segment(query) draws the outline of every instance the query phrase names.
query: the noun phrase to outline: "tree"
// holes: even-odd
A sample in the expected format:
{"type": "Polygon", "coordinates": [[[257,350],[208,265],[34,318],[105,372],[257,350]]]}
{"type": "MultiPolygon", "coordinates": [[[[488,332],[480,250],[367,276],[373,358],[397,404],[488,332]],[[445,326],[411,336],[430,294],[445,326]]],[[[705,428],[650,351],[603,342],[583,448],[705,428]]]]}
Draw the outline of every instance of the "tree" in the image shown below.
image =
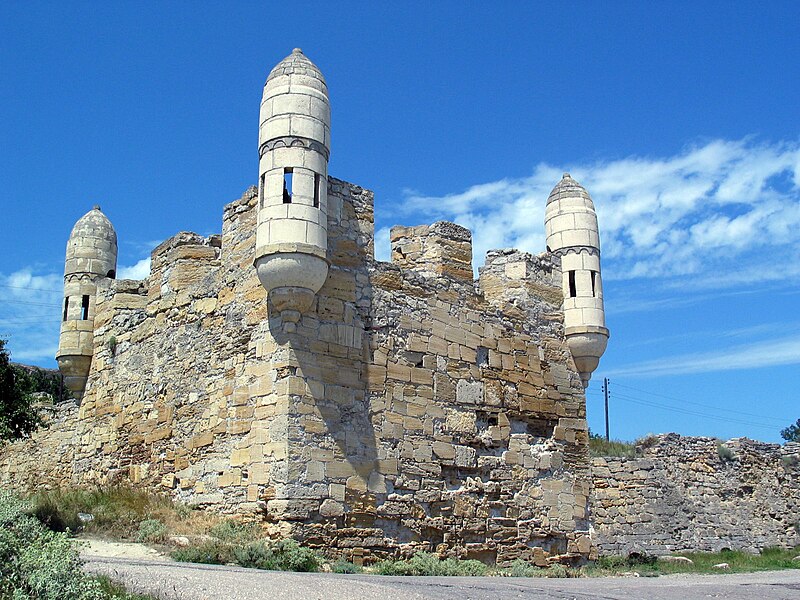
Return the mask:
{"type": "Polygon", "coordinates": [[[789,426],[781,431],[782,438],[788,442],[800,442],[800,419],[798,419],[795,424],[789,426]]]}
{"type": "Polygon", "coordinates": [[[24,375],[20,375],[18,370],[10,362],[5,340],[0,339],[0,440],[16,439],[27,435],[38,427],[41,423],[40,418],[33,405],[34,401],[31,388],[33,383],[24,375]]]}

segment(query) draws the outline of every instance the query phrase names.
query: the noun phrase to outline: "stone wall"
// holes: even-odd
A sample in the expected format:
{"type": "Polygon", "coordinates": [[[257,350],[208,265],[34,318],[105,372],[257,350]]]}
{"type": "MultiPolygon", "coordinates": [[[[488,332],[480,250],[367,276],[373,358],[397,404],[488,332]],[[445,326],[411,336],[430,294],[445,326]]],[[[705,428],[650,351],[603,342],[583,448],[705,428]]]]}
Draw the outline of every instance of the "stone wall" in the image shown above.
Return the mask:
{"type": "Polygon", "coordinates": [[[660,555],[681,551],[718,551],[724,548],[754,552],[769,546],[800,546],[800,444],[773,445],[742,438],[728,440],[720,450],[720,440],[704,437],[693,438],[667,434],[648,439],[646,447],[641,445],[642,458],[596,458],[592,460],[593,491],[591,508],[595,537],[602,554],[624,554],[642,552],[660,555]]]}
{"type": "Polygon", "coordinates": [[[393,231],[394,264],[373,261],[373,193],[331,177],[328,190],[329,275],[310,312],[297,323],[283,322],[266,298],[253,267],[257,195],[254,187],[224,209],[222,234],[206,237],[183,231],[153,250],[150,276],[144,281],[106,280],[97,291],[92,367],[82,406],[34,437],[0,449],[0,483],[24,490],[48,486],[130,483],[211,510],[262,519],[268,531],[359,560],[423,550],[504,563],[519,557],[545,565],[548,561],[579,562],[593,555],[587,517],[590,482],[584,395],[564,338],[559,259],[510,251],[491,252],[477,282],[472,279],[470,233],[449,222],[393,231]]]}

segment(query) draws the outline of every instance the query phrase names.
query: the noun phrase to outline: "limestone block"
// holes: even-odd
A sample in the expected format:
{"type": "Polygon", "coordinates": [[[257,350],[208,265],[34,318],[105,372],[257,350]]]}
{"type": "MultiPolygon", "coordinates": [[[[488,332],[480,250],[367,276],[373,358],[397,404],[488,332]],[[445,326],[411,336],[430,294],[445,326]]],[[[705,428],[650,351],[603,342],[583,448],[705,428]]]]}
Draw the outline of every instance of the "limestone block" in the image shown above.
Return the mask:
{"type": "Polygon", "coordinates": [[[456,388],[456,399],[457,403],[474,405],[481,404],[483,400],[483,383],[479,381],[469,381],[461,378],[457,383],[456,388]]]}

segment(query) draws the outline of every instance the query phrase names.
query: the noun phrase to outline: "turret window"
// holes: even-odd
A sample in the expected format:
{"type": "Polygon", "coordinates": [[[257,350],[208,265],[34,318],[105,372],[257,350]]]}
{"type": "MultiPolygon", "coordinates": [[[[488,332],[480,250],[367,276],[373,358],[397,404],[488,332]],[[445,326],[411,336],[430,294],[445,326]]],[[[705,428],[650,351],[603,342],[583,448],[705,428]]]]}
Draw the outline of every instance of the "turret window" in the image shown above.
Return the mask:
{"type": "Polygon", "coordinates": [[[320,205],[320,196],[321,192],[320,189],[321,181],[321,177],[319,173],[315,173],[314,178],[314,191],[313,206],[318,209],[320,205]]]}
{"type": "Polygon", "coordinates": [[[592,295],[593,297],[597,297],[597,286],[596,284],[597,272],[592,270],[591,272],[590,270],[591,279],[592,291],[592,295]]]}
{"type": "Polygon", "coordinates": [[[573,298],[577,296],[576,289],[576,275],[575,277],[576,272],[574,270],[570,270],[568,273],[569,297],[573,298]]]}
{"type": "Polygon", "coordinates": [[[265,178],[265,174],[262,174],[260,178],[259,187],[259,205],[262,209],[264,205],[264,198],[265,178]]]}
{"type": "Polygon", "coordinates": [[[82,299],[82,303],[81,320],[88,320],[89,310],[89,295],[83,295],[82,299]]]}
{"type": "Polygon", "coordinates": [[[283,203],[288,204],[292,202],[292,179],[293,173],[292,168],[286,167],[288,168],[284,168],[284,175],[283,198],[283,203]]]}
{"type": "Polygon", "coordinates": [[[68,317],[69,301],[69,297],[67,296],[64,301],[63,314],[63,321],[66,321],[68,317]]]}

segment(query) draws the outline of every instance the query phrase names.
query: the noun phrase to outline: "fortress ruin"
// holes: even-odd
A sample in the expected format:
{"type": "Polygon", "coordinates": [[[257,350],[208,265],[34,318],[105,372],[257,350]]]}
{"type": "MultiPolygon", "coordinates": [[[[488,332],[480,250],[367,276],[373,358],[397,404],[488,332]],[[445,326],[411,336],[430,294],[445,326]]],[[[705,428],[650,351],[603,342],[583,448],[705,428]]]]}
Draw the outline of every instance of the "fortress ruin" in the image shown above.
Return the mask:
{"type": "MultiPolygon", "coordinates": [[[[471,232],[450,222],[391,229],[391,263],[374,259],[373,193],[327,175],[331,125],[327,86],[319,70],[297,48],[268,74],[261,107],[258,184],[223,209],[222,234],[206,237],[182,231],[153,250],[150,275],[141,281],[115,279],[117,240],[112,225],[97,206],[77,222],[68,242],[58,364],[80,405],[63,410],[49,427],[0,451],[0,481],[16,489],[126,483],[218,512],[260,519],[271,532],[359,561],[429,550],[445,555],[506,564],[519,558],[544,566],[550,562],[580,563],[597,555],[590,517],[592,482],[584,390],[606,346],[597,216],[589,194],[568,173],[555,185],[546,208],[547,251],[537,256],[511,249],[490,251],[477,279],[473,278],[471,232]]],[[[621,463],[596,464],[617,478],[601,488],[603,539],[612,539],[619,524],[633,544],[641,542],[629,529],[638,499],[626,502],[621,463]]],[[[630,481],[663,480],[663,472],[636,464],[648,473],[630,481]]],[[[796,497],[783,508],[794,511],[796,497]]]]}

